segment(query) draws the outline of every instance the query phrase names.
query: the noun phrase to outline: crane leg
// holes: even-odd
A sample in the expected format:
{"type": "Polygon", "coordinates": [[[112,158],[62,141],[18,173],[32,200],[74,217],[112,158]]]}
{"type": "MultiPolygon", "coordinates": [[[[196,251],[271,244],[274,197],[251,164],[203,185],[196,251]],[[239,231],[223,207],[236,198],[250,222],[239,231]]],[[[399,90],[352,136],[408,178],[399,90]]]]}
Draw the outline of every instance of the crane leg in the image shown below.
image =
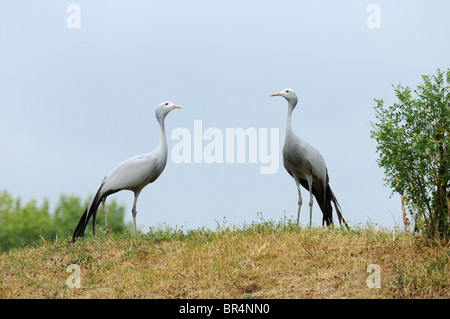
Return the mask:
{"type": "Polygon", "coordinates": [[[312,216],[313,198],[312,185],[313,187],[312,175],[311,177],[307,177],[307,181],[310,195],[309,208],[310,206],[310,229],[312,226],[312,216]]]}
{"type": "Polygon", "coordinates": [[[140,193],[140,191],[136,192],[135,191],[134,198],[134,202],[132,210],[133,223],[133,227],[134,235],[136,235],[136,217],[137,213],[136,206],[138,197],[140,193]]]}
{"type": "Polygon", "coordinates": [[[296,181],[298,192],[299,197],[298,202],[298,211],[297,222],[297,226],[299,226],[300,210],[301,210],[302,202],[300,186],[300,183],[297,179],[296,181]]]}
{"type": "Polygon", "coordinates": [[[107,214],[106,210],[105,205],[106,198],[103,198],[102,202],[104,217],[105,222],[105,226],[104,228],[105,232],[108,232],[109,228],[107,220],[107,214]]]}

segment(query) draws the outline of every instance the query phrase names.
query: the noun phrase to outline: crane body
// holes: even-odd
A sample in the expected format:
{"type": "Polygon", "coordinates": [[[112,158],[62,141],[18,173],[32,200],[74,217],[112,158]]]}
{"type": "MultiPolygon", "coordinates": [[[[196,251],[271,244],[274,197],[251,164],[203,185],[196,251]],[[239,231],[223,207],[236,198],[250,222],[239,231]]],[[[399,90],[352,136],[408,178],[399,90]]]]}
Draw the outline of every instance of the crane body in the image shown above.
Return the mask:
{"type": "Polygon", "coordinates": [[[139,195],[143,188],[157,179],[163,171],[166,164],[168,151],[164,123],[165,118],[170,111],[181,107],[172,103],[167,101],[160,104],[156,110],[156,117],[160,126],[160,139],[158,147],[151,152],[133,157],[121,163],[107,176],[103,180],[96,194],[91,200],[85,210],[73,234],[72,243],[78,238],[83,237],[88,223],[91,217],[93,218],[93,232],[95,236],[96,216],[99,205],[102,202],[105,221],[105,229],[108,229],[107,214],[105,207],[106,198],[110,195],[123,190],[128,190],[134,192],[134,201],[132,210],[133,222],[133,230],[136,235],[136,217],[137,213],[136,206],[139,195]]]}

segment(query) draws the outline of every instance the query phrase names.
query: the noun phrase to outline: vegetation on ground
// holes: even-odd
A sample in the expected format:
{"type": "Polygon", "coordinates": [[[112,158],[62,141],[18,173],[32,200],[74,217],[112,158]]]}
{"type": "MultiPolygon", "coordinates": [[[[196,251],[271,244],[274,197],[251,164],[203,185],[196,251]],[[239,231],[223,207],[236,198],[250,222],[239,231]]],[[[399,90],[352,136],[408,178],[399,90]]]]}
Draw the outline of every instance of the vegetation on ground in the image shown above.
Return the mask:
{"type": "Polygon", "coordinates": [[[278,222],[264,221],[261,216],[261,221],[239,227],[227,226],[225,222],[214,230],[203,229],[191,230],[174,229],[152,230],[146,234],[106,234],[101,231],[95,236],[88,236],[69,246],[65,241],[42,241],[35,245],[11,250],[0,255],[0,298],[448,298],[450,294],[450,246],[440,241],[432,241],[405,231],[377,229],[369,225],[348,230],[337,228],[299,228],[293,220],[285,218],[278,222]],[[378,268],[378,274],[370,271],[378,268]],[[79,289],[75,286],[79,277],[79,289]]]}

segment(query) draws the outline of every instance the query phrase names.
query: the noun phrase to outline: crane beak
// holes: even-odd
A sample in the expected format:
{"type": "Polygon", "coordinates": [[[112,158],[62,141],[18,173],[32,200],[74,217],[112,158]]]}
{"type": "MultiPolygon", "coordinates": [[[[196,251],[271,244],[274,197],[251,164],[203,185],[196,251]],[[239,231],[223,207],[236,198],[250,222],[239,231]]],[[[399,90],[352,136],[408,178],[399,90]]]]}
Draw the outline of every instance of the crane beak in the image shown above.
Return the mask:
{"type": "Polygon", "coordinates": [[[170,108],[175,109],[182,109],[182,107],[178,105],[174,105],[176,104],[172,105],[172,107],[170,108]]]}
{"type": "Polygon", "coordinates": [[[282,94],[280,91],[279,93],[275,93],[270,95],[271,97],[278,96],[282,96],[282,94]]]}

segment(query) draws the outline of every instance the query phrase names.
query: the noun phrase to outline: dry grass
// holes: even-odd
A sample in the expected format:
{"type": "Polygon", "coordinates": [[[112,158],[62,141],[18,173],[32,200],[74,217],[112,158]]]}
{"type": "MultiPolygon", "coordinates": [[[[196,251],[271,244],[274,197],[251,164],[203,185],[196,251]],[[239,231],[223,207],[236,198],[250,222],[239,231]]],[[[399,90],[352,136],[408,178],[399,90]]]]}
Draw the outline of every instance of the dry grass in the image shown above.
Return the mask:
{"type": "Polygon", "coordinates": [[[161,231],[135,237],[103,235],[84,239],[73,245],[43,242],[36,247],[27,247],[0,254],[0,298],[448,298],[450,290],[449,246],[437,243],[429,244],[408,233],[391,231],[377,231],[369,228],[346,231],[337,229],[315,228],[298,229],[290,220],[278,223],[264,222],[239,228],[227,227],[214,231],[205,230],[165,232],[161,231]],[[366,267],[371,264],[377,264],[381,270],[381,288],[368,288],[366,281],[369,275],[366,267]],[[79,265],[81,273],[81,288],[68,288],[66,281],[70,274],[65,269],[72,264],[79,265]]]}

